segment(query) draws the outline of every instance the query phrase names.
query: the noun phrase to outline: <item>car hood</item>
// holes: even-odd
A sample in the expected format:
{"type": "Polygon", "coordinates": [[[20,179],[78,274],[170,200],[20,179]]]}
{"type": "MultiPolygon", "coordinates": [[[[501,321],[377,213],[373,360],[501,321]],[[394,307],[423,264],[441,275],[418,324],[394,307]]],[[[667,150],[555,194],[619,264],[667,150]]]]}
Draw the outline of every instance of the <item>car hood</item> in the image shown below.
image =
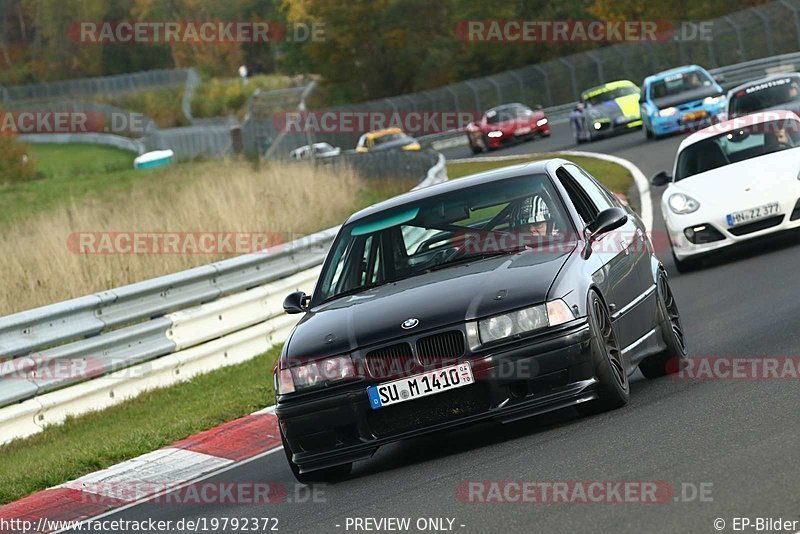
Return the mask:
{"type": "Polygon", "coordinates": [[[694,90],[681,92],[677,94],[654,99],[652,101],[655,106],[659,109],[663,109],[700,100],[710,96],[724,95],[720,88],[712,86],[704,86],[694,90]]]}
{"type": "Polygon", "coordinates": [[[544,113],[535,113],[529,116],[522,116],[509,120],[493,124],[486,124],[486,131],[500,130],[505,133],[509,133],[518,128],[531,126],[534,124],[540,119],[544,117],[544,113]]]}
{"type": "Polygon", "coordinates": [[[731,208],[730,203],[731,199],[747,199],[747,205],[753,206],[783,199],[787,193],[787,185],[800,186],[797,177],[800,170],[800,148],[794,148],[750,159],[691,176],[675,183],[665,192],[664,199],[674,192],[683,192],[695,198],[701,204],[701,209],[718,207],[725,211],[731,208]]]}
{"type": "Polygon", "coordinates": [[[594,105],[590,107],[586,108],[588,115],[592,118],[606,118],[615,119],[619,117],[639,117],[639,97],[636,93],[618,98],[606,101],[598,105],[594,105]]]}
{"type": "Polygon", "coordinates": [[[511,310],[545,301],[550,287],[568,256],[577,246],[571,242],[554,252],[533,249],[514,254],[482,259],[401,280],[317,306],[304,316],[295,329],[286,347],[285,355],[297,361],[351,352],[355,349],[400,338],[410,332],[401,328],[401,324],[410,317],[420,321],[413,331],[415,335],[444,326],[511,310]]]}

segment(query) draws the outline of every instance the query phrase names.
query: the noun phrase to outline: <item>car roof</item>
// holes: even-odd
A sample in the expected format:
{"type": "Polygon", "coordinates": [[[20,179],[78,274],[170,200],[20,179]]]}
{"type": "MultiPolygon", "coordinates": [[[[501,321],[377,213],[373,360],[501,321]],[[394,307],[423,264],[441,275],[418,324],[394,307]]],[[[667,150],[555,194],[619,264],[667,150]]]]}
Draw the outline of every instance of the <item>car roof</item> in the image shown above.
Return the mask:
{"type": "Polygon", "coordinates": [[[679,145],[678,152],[682,151],[686,147],[715,135],[726,133],[743,127],[770,121],[785,119],[800,121],[800,117],[796,114],[790,111],[784,110],[775,110],[750,114],[712,125],[692,134],[683,140],[679,145]]]}
{"type": "Polygon", "coordinates": [[[629,80],[622,79],[614,81],[605,83],[585,90],[581,93],[581,98],[585,95],[593,93],[599,91],[603,89],[612,89],[618,87],[629,86],[636,87],[635,83],[629,80]]]}
{"type": "Polygon", "coordinates": [[[372,131],[365,134],[368,138],[372,138],[379,137],[385,135],[397,133],[403,134],[404,133],[401,129],[396,127],[391,127],[393,128],[389,128],[372,131]]]}
{"type": "Polygon", "coordinates": [[[739,91],[755,86],[772,81],[785,78],[794,78],[800,81],[800,73],[796,72],[786,72],[784,73],[778,73],[754,80],[743,83],[729,90],[727,95],[732,95],[739,91]]]}
{"type": "Polygon", "coordinates": [[[671,75],[693,70],[699,69],[703,71],[707,72],[707,70],[700,66],[695,64],[685,65],[669,69],[652,74],[646,77],[644,81],[645,84],[671,75]]]}
{"type": "Polygon", "coordinates": [[[468,188],[476,185],[536,174],[545,174],[549,165],[557,165],[570,163],[569,161],[559,158],[550,159],[534,161],[486,171],[466,177],[448,181],[428,187],[417,189],[378,203],[357,212],[349,217],[344,224],[348,224],[370,216],[377,213],[438,195],[468,188]]]}

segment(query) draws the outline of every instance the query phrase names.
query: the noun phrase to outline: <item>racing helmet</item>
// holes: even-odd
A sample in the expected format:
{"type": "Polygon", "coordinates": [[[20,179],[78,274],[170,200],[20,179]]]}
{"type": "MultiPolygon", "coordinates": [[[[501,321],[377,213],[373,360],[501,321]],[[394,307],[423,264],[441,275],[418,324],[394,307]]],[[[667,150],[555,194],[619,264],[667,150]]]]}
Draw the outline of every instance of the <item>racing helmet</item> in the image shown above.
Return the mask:
{"type": "Polygon", "coordinates": [[[524,198],[517,213],[516,221],[518,226],[545,223],[549,223],[551,219],[551,214],[548,204],[540,193],[524,198]]]}

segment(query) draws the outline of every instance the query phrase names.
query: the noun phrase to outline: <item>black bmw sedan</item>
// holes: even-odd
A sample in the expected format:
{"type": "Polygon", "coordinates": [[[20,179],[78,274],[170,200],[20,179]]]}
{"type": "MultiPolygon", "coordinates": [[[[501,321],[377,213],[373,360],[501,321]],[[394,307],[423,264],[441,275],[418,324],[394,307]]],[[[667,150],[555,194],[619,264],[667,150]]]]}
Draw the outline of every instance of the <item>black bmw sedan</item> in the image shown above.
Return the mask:
{"type": "Polygon", "coordinates": [[[380,446],[401,439],[490,419],[506,422],[570,406],[586,414],[622,407],[630,400],[629,376],[637,367],[650,379],[675,371],[686,353],[679,313],[664,268],[655,255],[641,219],[579,166],[565,160],[553,159],[488,172],[404,194],[352,215],[341,228],[326,259],[313,295],[296,292],[283,302],[286,312],[304,314],[285,344],[274,370],[277,415],[289,465],[300,482],[331,479],[348,474],[353,462],[371,457],[380,446]]]}

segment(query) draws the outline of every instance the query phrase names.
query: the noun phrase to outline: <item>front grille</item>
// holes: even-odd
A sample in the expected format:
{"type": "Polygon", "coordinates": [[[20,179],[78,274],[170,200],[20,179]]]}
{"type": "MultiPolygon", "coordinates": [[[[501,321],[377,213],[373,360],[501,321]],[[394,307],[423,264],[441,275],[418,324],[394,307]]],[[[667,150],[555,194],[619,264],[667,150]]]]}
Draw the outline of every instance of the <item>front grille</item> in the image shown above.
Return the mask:
{"type": "Polygon", "coordinates": [[[458,419],[467,416],[483,412],[489,409],[489,399],[484,384],[477,383],[449,391],[401,403],[376,410],[371,410],[367,415],[367,421],[374,435],[380,437],[390,435],[458,419]]]}
{"type": "Polygon", "coordinates": [[[784,215],[777,215],[763,219],[736,227],[727,229],[730,233],[736,236],[741,236],[779,225],[783,221],[784,215]]]}
{"type": "Polygon", "coordinates": [[[371,351],[366,356],[367,365],[371,376],[380,379],[395,376],[410,375],[415,369],[411,346],[404,342],[371,351]]]}
{"type": "Polygon", "coordinates": [[[465,347],[464,336],[460,331],[454,330],[437,334],[422,338],[417,341],[417,351],[420,363],[425,367],[434,366],[441,363],[456,360],[464,355],[465,347]]]}

